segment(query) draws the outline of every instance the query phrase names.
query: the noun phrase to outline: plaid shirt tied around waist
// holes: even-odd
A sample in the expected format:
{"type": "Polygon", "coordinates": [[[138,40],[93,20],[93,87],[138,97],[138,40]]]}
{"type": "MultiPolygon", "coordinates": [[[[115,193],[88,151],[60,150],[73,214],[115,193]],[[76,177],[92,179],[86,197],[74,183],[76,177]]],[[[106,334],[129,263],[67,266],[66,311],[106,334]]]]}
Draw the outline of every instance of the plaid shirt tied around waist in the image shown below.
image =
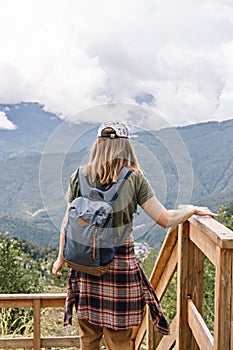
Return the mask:
{"type": "Polygon", "coordinates": [[[162,311],[155,293],[150,283],[135,257],[134,250],[134,245],[131,243],[117,248],[116,254],[108,272],[101,276],[93,276],[70,268],[67,295],[65,309],[64,322],[65,326],[72,324],[72,316],[73,306],[75,306],[77,317],[79,319],[86,319],[91,323],[116,330],[124,330],[141,324],[143,318],[145,305],[149,306],[154,326],[154,330],[166,335],[170,332],[168,323],[162,311]]]}

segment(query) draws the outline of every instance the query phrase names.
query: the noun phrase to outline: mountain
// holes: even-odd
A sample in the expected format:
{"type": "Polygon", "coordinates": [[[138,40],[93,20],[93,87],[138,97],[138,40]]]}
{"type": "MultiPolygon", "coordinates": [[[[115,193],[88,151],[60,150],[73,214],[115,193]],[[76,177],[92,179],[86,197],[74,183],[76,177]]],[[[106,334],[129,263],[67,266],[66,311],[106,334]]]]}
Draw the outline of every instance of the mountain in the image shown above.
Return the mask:
{"type": "MultiPolygon", "coordinates": [[[[85,123],[75,125],[64,122],[47,112],[39,104],[21,104],[8,107],[7,115],[9,119],[17,125],[17,129],[13,131],[0,130],[0,140],[2,159],[0,163],[0,232],[7,230],[11,236],[17,236],[31,240],[40,245],[58,246],[59,229],[65,210],[64,196],[69,180],[69,176],[82,163],[86,161],[89,147],[95,138],[96,132],[96,126],[85,123]]],[[[157,131],[137,131],[131,136],[139,161],[157,196],[167,208],[173,208],[182,203],[190,203],[209,206],[212,210],[217,211],[221,204],[227,205],[232,202],[233,194],[233,158],[232,154],[233,144],[233,120],[221,122],[214,122],[202,123],[183,127],[162,129],[157,131]]],[[[146,215],[141,212],[135,218],[135,226],[134,235],[137,240],[145,241],[157,249],[161,244],[165,231],[152,222],[146,215]]],[[[1,106],[0,110],[6,109],[6,105],[1,106]]]]}
{"type": "MultiPolygon", "coordinates": [[[[198,124],[181,128],[178,130],[185,143],[191,158],[195,176],[195,183],[199,190],[195,192],[193,198],[200,203],[201,197],[211,207],[215,202],[218,206],[222,203],[228,204],[233,201],[233,124],[233,120],[230,120],[222,122],[213,122],[198,124]]],[[[203,200],[200,204],[204,205],[203,200]]]]}
{"type": "MultiPolygon", "coordinates": [[[[161,129],[152,133],[151,140],[147,137],[145,142],[148,148],[150,143],[150,151],[155,154],[163,170],[168,173],[167,189],[169,196],[174,190],[174,185],[180,184],[180,188],[176,189],[185,192],[182,183],[186,186],[186,190],[191,186],[192,194],[190,198],[193,204],[210,206],[213,210],[217,210],[222,203],[229,204],[233,199],[233,123],[233,119],[221,122],[212,122],[202,123],[176,128],[161,129]],[[190,180],[193,175],[193,181],[190,180]],[[180,180],[176,179],[180,176],[180,180]],[[160,144],[157,143],[160,139],[160,144]]],[[[168,199],[167,205],[173,207],[175,203],[168,199]]],[[[188,196],[184,198],[188,200],[188,196]]]]}
{"type": "Polygon", "coordinates": [[[5,113],[8,119],[16,126],[16,130],[10,130],[0,129],[0,160],[4,160],[13,157],[40,154],[45,151],[46,145],[52,140],[53,142],[49,144],[52,145],[50,150],[46,149],[46,152],[64,152],[64,147],[70,147],[70,140],[74,138],[74,143],[71,150],[77,150],[81,148],[89,146],[94,139],[96,134],[96,128],[94,124],[86,123],[76,124],[72,124],[67,121],[62,120],[52,113],[45,111],[43,106],[37,103],[21,103],[12,105],[0,104],[0,111],[5,113]],[[88,135],[85,134],[88,129],[88,135]],[[77,139],[81,136],[81,140],[77,139]]]}
{"type": "Polygon", "coordinates": [[[0,130],[0,159],[5,159],[12,156],[25,155],[30,154],[41,153],[51,133],[61,124],[61,120],[53,114],[44,111],[42,106],[36,103],[19,103],[21,104],[9,105],[0,105],[0,111],[4,111],[9,120],[16,126],[15,130],[0,130]]]}
{"type": "Polygon", "coordinates": [[[0,215],[0,233],[8,232],[11,237],[15,237],[29,241],[30,241],[40,246],[57,247],[58,243],[58,232],[47,219],[47,227],[45,227],[45,224],[41,224],[36,221],[28,220],[24,220],[18,217],[13,217],[1,214],[0,215]]]}

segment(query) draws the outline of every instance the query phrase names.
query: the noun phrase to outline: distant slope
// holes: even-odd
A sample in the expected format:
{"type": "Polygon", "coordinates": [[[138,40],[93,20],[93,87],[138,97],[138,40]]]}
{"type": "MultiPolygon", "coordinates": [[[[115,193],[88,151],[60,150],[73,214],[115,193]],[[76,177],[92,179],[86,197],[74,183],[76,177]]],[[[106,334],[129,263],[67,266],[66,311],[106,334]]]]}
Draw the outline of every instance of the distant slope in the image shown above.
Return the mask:
{"type": "MultiPolygon", "coordinates": [[[[38,244],[50,244],[54,245],[58,244],[59,228],[65,209],[64,194],[68,184],[70,174],[74,171],[86,155],[88,151],[84,149],[80,151],[63,154],[55,154],[43,155],[43,160],[46,165],[44,170],[43,181],[39,182],[41,174],[41,156],[11,158],[0,162],[0,214],[0,230],[9,230],[11,235],[17,234],[22,238],[31,239],[38,244]],[[61,163],[63,169],[56,171],[61,163]],[[62,192],[58,191],[62,186],[62,192]],[[44,209],[48,211],[48,217],[44,209]]],[[[232,155],[230,151],[232,147],[232,133],[233,121],[221,123],[210,123],[180,128],[179,132],[189,152],[193,166],[194,184],[190,183],[192,196],[188,199],[193,203],[199,205],[208,205],[213,210],[217,211],[221,204],[229,204],[233,197],[232,155]]],[[[137,135],[137,141],[135,145],[143,169],[158,196],[168,208],[172,208],[176,205],[178,181],[176,165],[181,172],[185,174],[187,165],[181,161],[179,165],[174,163],[169,152],[163,147],[159,141],[162,137],[171,138],[171,143],[175,142],[173,131],[168,129],[157,132],[150,137],[142,133],[137,135]],[[155,156],[148,157],[148,150],[153,151],[155,156]],[[159,166],[163,169],[162,174],[155,169],[159,166]],[[155,165],[151,164],[154,159],[158,161],[155,165]],[[163,198],[163,191],[167,193],[163,198]]],[[[152,222],[148,217],[142,213],[135,216],[135,237],[139,240],[144,240],[154,247],[159,247],[165,232],[152,222]]],[[[184,184],[181,188],[185,198],[187,182],[189,187],[189,180],[184,177],[184,184]]]]}
{"type": "MultiPolygon", "coordinates": [[[[11,236],[16,236],[30,240],[40,245],[50,245],[54,246],[58,245],[59,235],[59,228],[65,212],[66,204],[64,199],[64,195],[68,185],[70,174],[75,171],[82,159],[85,150],[68,154],[64,162],[62,176],[56,172],[57,165],[63,158],[62,154],[55,154],[45,156],[49,166],[42,184],[39,182],[40,164],[40,156],[36,156],[12,158],[5,161],[0,161],[0,232],[8,231],[11,236]],[[62,184],[63,190],[63,194],[58,190],[62,184]],[[44,201],[42,200],[41,193],[43,191],[44,201]],[[48,215],[43,209],[46,208],[48,215]]],[[[156,225],[145,214],[135,215],[135,237],[139,240],[147,240],[147,242],[155,247],[160,247],[165,231],[156,225]]]]}
{"type": "MultiPolygon", "coordinates": [[[[8,230],[12,236],[18,233],[19,237],[29,239],[39,244],[58,245],[59,228],[65,209],[64,194],[68,184],[70,174],[74,171],[87,155],[89,146],[95,138],[96,130],[92,125],[75,125],[65,124],[61,134],[56,136],[53,151],[59,153],[40,155],[50,134],[62,125],[60,119],[43,111],[42,106],[35,104],[21,104],[16,108],[10,105],[7,116],[19,127],[14,131],[0,131],[0,153],[5,160],[0,161],[0,231],[8,230]],[[87,128],[90,132],[84,133],[78,144],[74,144],[65,154],[58,152],[63,149],[62,145],[87,128]]],[[[207,205],[216,212],[221,204],[228,204],[233,201],[233,119],[222,123],[215,122],[203,123],[177,128],[163,129],[159,131],[141,132],[136,133],[132,138],[141,166],[160,200],[164,203],[167,208],[174,208],[178,203],[191,203],[199,205],[207,205]],[[185,149],[191,163],[187,166],[187,159],[182,155],[181,148],[185,149]],[[192,170],[191,178],[188,168],[191,164],[192,170]]],[[[135,235],[137,239],[146,240],[151,246],[159,247],[165,231],[154,225],[148,217],[141,213],[135,216],[135,235]]],[[[0,110],[7,107],[1,105],[0,110]]]]}
{"type": "Polygon", "coordinates": [[[212,122],[193,125],[177,129],[184,140],[190,154],[192,160],[195,177],[195,182],[199,187],[199,191],[194,191],[193,195],[193,199],[203,205],[206,203],[210,206],[219,206],[222,202],[227,204],[233,201],[233,120],[230,120],[222,122],[212,122]]]}
{"type": "Polygon", "coordinates": [[[12,157],[31,155],[41,154],[49,140],[53,139],[53,147],[48,151],[55,152],[63,152],[64,147],[68,146],[72,146],[72,150],[79,150],[84,147],[88,147],[93,140],[96,134],[96,129],[94,124],[85,123],[77,124],[72,124],[59,118],[55,115],[44,110],[42,105],[35,103],[19,103],[21,104],[6,105],[0,104],[0,111],[4,112],[9,120],[15,124],[17,128],[14,130],[8,130],[0,129],[0,160],[5,160],[12,157]],[[78,140],[78,142],[70,143],[71,139],[78,140]],[[86,135],[86,130],[89,130],[88,135],[86,135]],[[83,136],[79,140],[79,135],[83,136]]]}
{"type": "Polygon", "coordinates": [[[163,191],[166,190],[167,194],[164,202],[168,208],[175,207],[178,190],[182,190],[184,202],[190,201],[195,204],[200,205],[209,205],[213,210],[217,210],[222,203],[228,204],[233,201],[233,120],[229,120],[222,122],[212,122],[196,124],[175,129],[180,136],[180,140],[173,128],[164,129],[148,133],[143,133],[139,134],[136,140],[145,146],[146,150],[150,150],[154,157],[144,155],[141,160],[144,170],[154,185],[156,192],[160,198],[163,198],[163,191]],[[187,153],[190,158],[192,168],[193,184],[188,173],[187,159],[183,159],[182,152],[179,156],[182,141],[183,143],[183,148],[187,148],[187,153]],[[152,164],[157,160],[157,165],[152,164]],[[192,194],[190,198],[189,194],[191,190],[192,194]],[[166,185],[164,188],[164,181],[166,185]]]}
{"type": "Polygon", "coordinates": [[[0,105],[0,110],[5,112],[9,120],[13,122],[17,126],[16,130],[0,130],[0,159],[5,159],[11,156],[25,155],[30,154],[41,153],[49,137],[55,128],[61,124],[61,120],[53,114],[44,111],[42,106],[36,103],[20,103],[22,104],[8,105],[0,105]]]}
{"type": "Polygon", "coordinates": [[[50,224],[47,219],[47,227],[43,227],[46,225],[41,225],[36,223],[36,221],[30,220],[24,220],[20,218],[7,216],[7,215],[0,214],[0,233],[8,233],[10,237],[16,237],[30,241],[35,243],[40,246],[44,246],[57,247],[59,242],[59,234],[57,230],[50,224]]]}

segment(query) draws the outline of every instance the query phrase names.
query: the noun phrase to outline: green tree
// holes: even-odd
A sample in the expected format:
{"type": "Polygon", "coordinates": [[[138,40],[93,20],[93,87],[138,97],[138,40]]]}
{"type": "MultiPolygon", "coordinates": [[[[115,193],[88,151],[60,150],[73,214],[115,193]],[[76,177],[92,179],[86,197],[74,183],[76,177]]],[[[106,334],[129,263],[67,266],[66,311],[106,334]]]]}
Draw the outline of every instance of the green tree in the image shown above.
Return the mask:
{"type": "MultiPolygon", "coordinates": [[[[162,308],[166,315],[167,319],[168,319],[170,323],[176,314],[176,296],[177,278],[177,274],[175,273],[172,279],[164,296],[161,304],[162,308]]],[[[155,250],[151,248],[150,253],[146,259],[142,262],[141,261],[141,265],[148,278],[149,278],[154,267],[155,262],[158,255],[158,254],[155,250]]]]}
{"type": "MultiPolygon", "coordinates": [[[[40,273],[38,269],[38,263],[32,259],[30,255],[23,252],[18,241],[15,239],[10,239],[6,233],[4,235],[0,234],[0,293],[37,293],[42,291],[42,286],[40,283],[40,273]]],[[[0,311],[1,324],[0,325],[0,335],[13,334],[17,331],[21,334],[23,334],[27,331],[32,331],[33,324],[32,323],[32,310],[28,309],[4,308],[0,311]]]]}
{"type": "Polygon", "coordinates": [[[144,271],[148,278],[149,278],[155,263],[158,253],[152,248],[150,248],[150,253],[147,258],[141,261],[138,259],[144,271]]]}
{"type": "Polygon", "coordinates": [[[224,225],[232,230],[233,230],[233,203],[231,203],[228,207],[224,205],[221,206],[218,213],[218,218],[217,216],[218,221],[222,223],[224,225]]]}
{"type": "Polygon", "coordinates": [[[20,247],[19,242],[15,239],[10,239],[6,233],[4,235],[0,234],[0,293],[35,293],[42,292],[42,286],[40,283],[40,275],[38,263],[28,254],[24,253],[20,247]]]}
{"type": "Polygon", "coordinates": [[[203,314],[203,318],[207,326],[212,334],[213,336],[214,330],[214,316],[215,294],[215,266],[211,263],[209,259],[205,258],[204,263],[204,280],[203,301],[203,308],[202,312],[203,314]]]}

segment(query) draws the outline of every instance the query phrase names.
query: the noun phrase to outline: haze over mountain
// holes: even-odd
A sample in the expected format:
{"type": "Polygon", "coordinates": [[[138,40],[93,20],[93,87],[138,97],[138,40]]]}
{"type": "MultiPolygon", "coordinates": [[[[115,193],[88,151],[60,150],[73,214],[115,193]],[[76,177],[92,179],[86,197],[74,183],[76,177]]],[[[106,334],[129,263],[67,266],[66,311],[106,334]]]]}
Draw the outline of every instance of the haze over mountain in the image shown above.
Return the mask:
{"type": "MultiPolygon", "coordinates": [[[[70,175],[77,167],[81,163],[85,162],[89,147],[96,136],[96,126],[84,123],[75,125],[62,121],[56,116],[43,110],[43,105],[22,103],[17,105],[0,105],[0,111],[6,112],[9,120],[16,126],[16,130],[0,130],[0,232],[8,230],[10,234],[29,239],[41,245],[58,245],[59,227],[65,208],[64,194],[66,190],[70,175]],[[76,142],[71,143],[70,147],[64,154],[64,145],[77,136],[79,132],[80,136],[76,142]]],[[[233,119],[222,122],[211,122],[192,125],[184,127],[162,129],[157,131],[135,130],[132,136],[132,141],[135,147],[139,161],[145,173],[152,185],[158,197],[169,209],[181,203],[190,203],[210,206],[212,210],[217,211],[221,204],[227,205],[232,202],[233,194],[233,119]]],[[[165,231],[158,228],[142,213],[135,216],[135,237],[145,241],[157,248],[160,244],[165,231]]]]}

